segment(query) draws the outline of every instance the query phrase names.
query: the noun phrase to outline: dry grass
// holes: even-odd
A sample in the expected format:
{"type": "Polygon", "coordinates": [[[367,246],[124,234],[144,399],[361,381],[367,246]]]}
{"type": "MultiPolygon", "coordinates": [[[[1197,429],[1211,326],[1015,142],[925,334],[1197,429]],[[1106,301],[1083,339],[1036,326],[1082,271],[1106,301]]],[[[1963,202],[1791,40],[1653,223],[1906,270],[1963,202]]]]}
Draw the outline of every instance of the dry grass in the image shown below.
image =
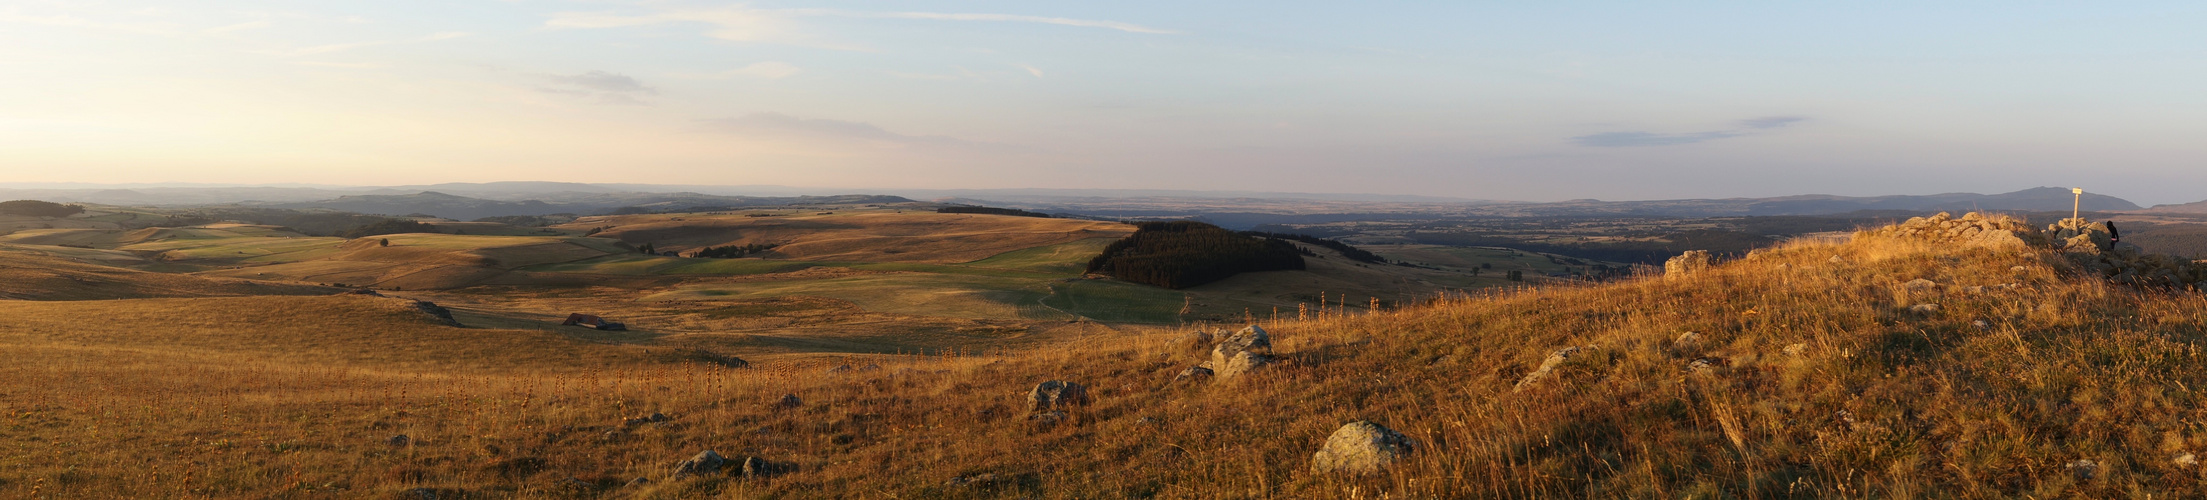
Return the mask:
{"type": "Polygon", "coordinates": [[[1328,314],[1271,324],[1283,362],[1242,379],[1176,387],[1170,377],[1199,356],[1167,345],[1172,331],[1086,327],[1086,336],[1031,349],[946,355],[794,360],[732,370],[538,333],[440,328],[401,320],[374,298],[118,300],[99,311],[49,304],[0,303],[0,315],[39,319],[0,326],[0,480],[0,497],[363,497],[429,487],[491,497],[1087,498],[1656,497],[2200,497],[2202,472],[2173,459],[2207,449],[2198,355],[2207,327],[2207,301],[2196,295],[2118,288],[2071,273],[2052,255],[1931,247],[1910,240],[1862,239],[1844,244],[1795,244],[1681,279],[1504,292],[1367,315],[1328,314]],[[1308,457],[1338,425],[1369,418],[1419,440],[1421,451],[1383,476],[1347,478],[1310,475],[1308,457]],[[1022,392],[1050,378],[1089,384],[1096,400],[1064,425],[1037,429],[1023,420],[1022,392]],[[675,462],[706,449],[791,463],[796,471],[764,480],[725,475],[666,481],[675,462]],[[1591,345],[1546,381],[1515,392],[1511,387],[1552,350],[1591,345]],[[621,418],[656,411],[674,418],[601,439],[621,418]],[[159,323],[195,307],[216,317],[174,330],[159,323]],[[131,320],[111,329],[57,319],[92,313],[131,320]],[[766,404],[786,392],[807,401],[800,409],[776,409],[766,404]],[[345,354],[376,349],[416,354],[411,360],[345,354]],[[1687,330],[1702,337],[1698,347],[1671,344],[1687,330]],[[382,442],[397,433],[418,439],[404,448],[382,442]],[[248,299],[354,302],[245,304],[248,299]],[[880,370],[826,371],[836,361],[880,370]],[[1903,285],[1918,277],[1942,284],[1927,290],[1903,285]],[[636,488],[618,485],[641,475],[656,481],[636,488]],[[1913,304],[1939,304],[1937,313],[1909,312],[1913,304]],[[2069,464],[2094,462],[2089,478],[2069,464]],[[952,485],[985,473],[994,480],[952,485]]]}
{"type": "Polygon", "coordinates": [[[572,230],[612,226],[598,235],[640,245],[651,242],[658,250],[688,252],[704,246],[759,244],[779,245],[766,258],[817,261],[904,262],[945,264],[970,262],[1022,249],[1062,244],[1093,238],[1119,238],[1131,233],[1133,227],[1111,222],[969,214],[943,214],[916,212],[865,211],[827,215],[803,215],[768,217],[692,214],[622,216],[581,221],[558,228],[572,230]]]}

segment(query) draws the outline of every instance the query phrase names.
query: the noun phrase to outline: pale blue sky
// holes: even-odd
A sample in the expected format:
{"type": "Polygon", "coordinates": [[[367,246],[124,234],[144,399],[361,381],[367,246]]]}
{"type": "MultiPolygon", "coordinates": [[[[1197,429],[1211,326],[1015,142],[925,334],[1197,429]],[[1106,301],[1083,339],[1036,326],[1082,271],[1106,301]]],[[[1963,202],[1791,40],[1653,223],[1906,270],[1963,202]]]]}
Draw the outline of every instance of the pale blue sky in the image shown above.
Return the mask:
{"type": "Polygon", "coordinates": [[[0,182],[143,181],[393,184],[511,180],[925,188],[1098,187],[1389,193],[1528,200],[1988,192],[2071,184],[2149,204],[2207,199],[2207,125],[2207,7],[2186,3],[1866,2],[1826,5],[1762,2],[639,2],[587,1],[165,2],[10,0],[0,8],[0,182]]]}

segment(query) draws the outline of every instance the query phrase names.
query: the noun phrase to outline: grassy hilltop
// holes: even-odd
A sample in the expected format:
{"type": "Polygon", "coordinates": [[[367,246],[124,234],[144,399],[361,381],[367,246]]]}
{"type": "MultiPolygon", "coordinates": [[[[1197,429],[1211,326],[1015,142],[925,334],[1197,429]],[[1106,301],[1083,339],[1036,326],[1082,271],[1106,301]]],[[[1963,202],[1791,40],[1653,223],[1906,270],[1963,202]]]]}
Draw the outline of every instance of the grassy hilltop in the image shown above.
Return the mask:
{"type": "Polygon", "coordinates": [[[1950,245],[1889,233],[1861,233],[1847,242],[1796,242],[1688,276],[1462,296],[1372,313],[1317,309],[1304,318],[1263,319],[1280,361],[1238,377],[1175,383],[1174,374],[1207,357],[1175,339],[1190,328],[1073,325],[1046,344],[911,355],[790,358],[731,369],[672,346],[533,329],[451,328],[402,299],[365,296],[175,298],[66,302],[0,301],[0,381],[0,496],[398,497],[423,491],[476,497],[665,498],[881,498],[1846,497],[2181,497],[2207,494],[2195,454],[2207,449],[2198,354],[2207,334],[2207,300],[2195,293],[2114,285],[2049,249],[1950,245]],[[1415,439],[1416,451],[1381,474],[1362,477],[1311,473],[1311,455],[1338,426],[1369,419],[1415,439]],[[1024,393],[1046,379],[1085,384],[1093,401],[1052,426],[1028,419],[1024,393]],[[730,471],[670,479],[675,463],[705,450],[763,458],[785,470],[753,479],[730,471]],[[1581,348],[1555,364],[1544,362],[1563,347],[1581,348]],[[658,411],[666,422],[624,423],[658,411]]]}

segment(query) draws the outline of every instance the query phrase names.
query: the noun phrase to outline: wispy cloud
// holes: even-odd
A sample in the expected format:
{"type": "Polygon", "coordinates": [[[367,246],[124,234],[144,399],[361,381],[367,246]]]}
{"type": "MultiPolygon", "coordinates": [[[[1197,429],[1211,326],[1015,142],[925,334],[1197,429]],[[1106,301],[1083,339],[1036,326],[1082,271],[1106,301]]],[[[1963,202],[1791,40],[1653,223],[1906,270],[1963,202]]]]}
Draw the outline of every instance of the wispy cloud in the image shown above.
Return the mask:
{"type": "Polygon", "coordinates": [[[535,88],[540,92],[590,99],[602,104],[625,105],[649,105],[638,96],[654,95],[658,92],[630,76],[601,70],[592,70],[573,75],[548,75],[544,77],[550,85],[535,88]]]}
{"type": "Polygon", "coordinates": [[[369,41],[319,45],[289,49],[255,51],[255,53],[280,56],[296,56],[325,54],[367,47],[418,43],[453,39],[471,36],[468,32],[443,32],[413,39],[369,41]]]}
{"type": "Polygon", "coordinates": [[[1792,116],[1775,116],[1742,120],[1736,123],[1742,129],[1681,133],[1661,133],[1641,131],[1611,132],[1572,137],[1567,140],[1575,145],[1591,147],[1643,147],[1684,145],[1752,135],[1755,131],[1767,131],[1783,128],[1808,119],[1804,117],[1792,116]]]}
{"type": "Polygon", "coordinates": [[[200,32],[210,34],[218,34],[251,29],[263,28],[271,26],[271,22],[264,20],[258,20],[205,29],[200,32]]]}
{"type": "Polygon", "coordinates": [[[1174,31],[1152,28],[1123,22],[1023,15],[980,13],[887,12],[855,11],[835,9],[791,9],[780,11],[795,15],[864,18],[903,19],[1035,23],[1078,27],[1101,28],[1133,33],[1156,34],[1174,34],[1174,31]]]}
{"type": "Polygon", "coordinates": [[[967,144],[967,141],[941,136],[918,136],[895,133],[869,123],[828,119],[802,118],[779,113],[761,112],[730,118],[708,121],[708,129],[718,132],[764,137],[817,139],[821,140],[905,144],[967,144]]]}
{"type": "Polygon", "coordinates": [[[710,26],[706,33],[709,37],[732,41],[785,44],[842,50],[868,50],[852,44],[829,41],[803,32],[792,19],[803,17],[826,17],[986,22],[1029,23],[1105,29],[1144,34],[1169,34],[1175,32],[1123,22],[1040,16],[982,13],[886,12],[833,9],[751,9],[740,6],[712,9],[668,9],[635,14],[604,12],[558,12],[549,15],[544,25],[549,28],[592,29],[631,27],[670,23],[700,23],[710,26]]]}
{"type": "Polygon", "coordinates": [[[1773,116],[1743,120],[1739,123],[1741,126],[1753,129],[1772,129],[1785,127],[1808,119],[1804,117],[1792,116],[1773,116]]]}
{"type": "Polygon", "coordinates": [[[1036,78],[1044,78],[1044,72],[1040,69],[1030,65],[1014,63],[1012,65],[1025,70],[1036,78]]]}
{"type": "Polygon", "coordinates": [[[748,65],[738,68],[714,73],[698,74],[680,74],[672,75],[680,78],[705,79],[754,78],[777,79],[786,78],[803,72],[803,69],[791,64],[779,61],[766,61],[748,65]]]}

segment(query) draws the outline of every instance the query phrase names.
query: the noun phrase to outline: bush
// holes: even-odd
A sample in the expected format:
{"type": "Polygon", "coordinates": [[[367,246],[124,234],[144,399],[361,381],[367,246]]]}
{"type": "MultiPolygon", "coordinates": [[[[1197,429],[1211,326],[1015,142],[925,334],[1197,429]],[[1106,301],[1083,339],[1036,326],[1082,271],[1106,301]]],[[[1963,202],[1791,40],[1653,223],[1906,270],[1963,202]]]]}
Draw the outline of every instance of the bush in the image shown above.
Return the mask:
{"type": "Polygon", "coordinates": [[[67,205],[37,200],[15,200],[11,201],[0,202],[0,214],[45,217],[65,217],[84,212],[84,208],[76,205],[67,205]]]}
{"type": "Polygon", "coordinates": [[[1244,272],[1305,269],[1306,264],[1298,248],[1284,240],[1243,235],[1210,224],[1183,221],[1142,223],[1134,234],[1110,245],[1089,263],[1087,272],[1107,274],[1121,280],[1176,289],[1192,287],[1220,280],[1244,272]]]}

